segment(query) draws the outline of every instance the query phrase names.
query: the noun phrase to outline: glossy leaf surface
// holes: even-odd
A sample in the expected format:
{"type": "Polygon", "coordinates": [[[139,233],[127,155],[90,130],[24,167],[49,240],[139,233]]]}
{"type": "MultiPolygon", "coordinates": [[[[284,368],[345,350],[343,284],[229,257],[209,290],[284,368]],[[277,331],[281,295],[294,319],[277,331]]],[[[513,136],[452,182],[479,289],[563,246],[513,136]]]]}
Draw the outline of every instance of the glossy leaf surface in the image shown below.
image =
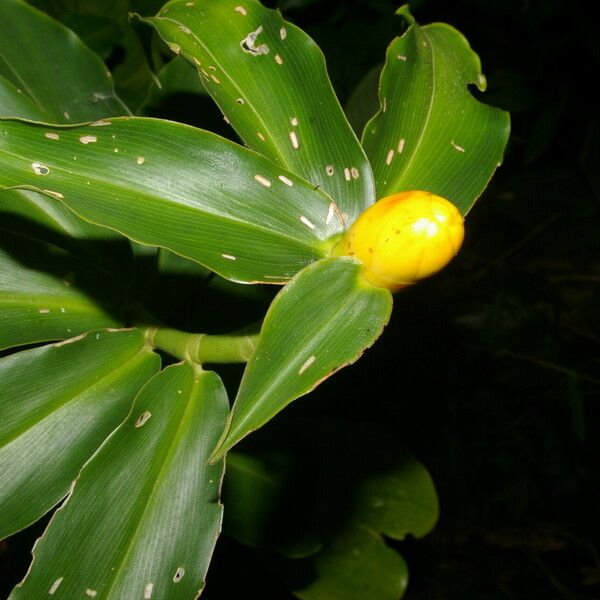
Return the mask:
{"type": "Polygon", "coordinates": [[[157,17],[144,19],[152,24],[173,50],[193,63],[202,75],[205,86],[234,128],[248,146],[327,192],[337,203],[342,213],[347,213],[351,221],[374,201],[374,188],[371,168],[335,96],[326,71],[324,57],[315,43],[299,28],[283,20],[279,12],[265,8],[257,0],[223,0],[216,2],[209,0],[174,0],[163,7],[157,17]]]}
{"type": "Polygon", "coordinates": [[[0,539],[34,522],[65,496],[83,464],[129,413],[134,397],[142,386],[160,368],[160,359],[145,343],[143,332],[138,330],[114,331],[101,330],[82,337],[13,354],[0,360],[0,478],[0,539]]]}
{"type": "Polygon", "coordinates": [[[0,24],[0,114],[36,119],[57,123],[75,123],[95,120],[102,117],[128,113],[127,109],[115,95],[112,82],[104,64],[73,32],[21,0],[3,0],[0,24]],[[17,105],[15,92],[27,99],[17,105]]]}
{"type": "Polygon", "coordinates": [[[459,32],[447,25],[437,23],[422,28],[413,23],[402,37],[395,39],[388,48],[386,62],[381,78],[379,94],[382,109],[366,126],[363,135],[363,145],[372,163],[379,199],[406,190],[427,190],[450,200],[465,214],[484,189],[502,158],[509,131],[508,113],[481,103],[473,97],[467,86],[474,83],[482,92],[485,88],[485,79],[481,72],[479,59],[459,32]]]}
{"type": "Polygon", "coordinates": [[[87,596],[113,600],[129,598],[163,598],[187,600],[196,597],[201,588],[220,529],[222,509],[218,498],[224,463],[209,466],[206,459],[224,425],[228,409],[226,394],[219,377],[214,372],[197,372],[188,364],[177,364],[166,369],[152,379],[138,395],[131,415],[108,440],[82,471],[71,494],[52,520],[45,534],[35,545],[33,564],[24,582],[13,590],[10,600],[53,597],[69,599],[87,596]],[[77,549],[77,552],[64,552],[65,548],[77,549]]]}
{"type": "Polygon", "coordinates": [[[112,289],[111,280],[105,273],[99,271],[60,248],[28,237],[15,234],[0,229],[0,349],[40,341],[65,339],[96,328],[120,326],[117,314],[121,311],[119,293],[112,289]]]}
{"type": "Polygon", "coordinates": [[[0,187],[29,186],[59,200],[86,220],[114,229],[140,243],[165,247],[183,256],[196,260],[227,278],[247,282],[280,283],[287,280],[306,264],[325,255],[331,245],[326,240],[340,231],[342,225],[328,197],[302,180],[255,153],[207,132],[176,123],[144,118],[125,118],[105,122],[111,125],[54,129],[7,120],[0,123],[0,156],[3,166],[0,176],[0,187]],[[47,133],[58,135],[59,139],[49,139],[47,133]]]}
{"type": "Polygon", "coordinates": [[[306,394],[334,372],[353,362],[378,338],[389,318],[393,298],[388,290],[373,287],[362,279],[360,262],[348,257],[325,259],[307,267],[291,282],[282,289],[271,305],[264,320],[258,347],[248,363],[238,394],[228,428],[215,454],[219,457],[246,435],[264,424],[294,399],[306,394]]]}

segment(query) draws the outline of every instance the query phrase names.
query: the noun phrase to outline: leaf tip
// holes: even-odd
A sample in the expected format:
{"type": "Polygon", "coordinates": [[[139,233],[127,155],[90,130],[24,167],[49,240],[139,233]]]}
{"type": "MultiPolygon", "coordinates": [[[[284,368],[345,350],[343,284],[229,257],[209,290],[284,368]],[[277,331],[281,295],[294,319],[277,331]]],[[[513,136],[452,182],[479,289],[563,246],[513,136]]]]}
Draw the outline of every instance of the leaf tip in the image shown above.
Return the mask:
{"type": "Polygon", "coordinates": [[[409,25],[412,25],[416,23],[416,21],[411,12],[409,4],[407,3],[398,8],[395,14],[401,16],[406,20],[409,25]]]}

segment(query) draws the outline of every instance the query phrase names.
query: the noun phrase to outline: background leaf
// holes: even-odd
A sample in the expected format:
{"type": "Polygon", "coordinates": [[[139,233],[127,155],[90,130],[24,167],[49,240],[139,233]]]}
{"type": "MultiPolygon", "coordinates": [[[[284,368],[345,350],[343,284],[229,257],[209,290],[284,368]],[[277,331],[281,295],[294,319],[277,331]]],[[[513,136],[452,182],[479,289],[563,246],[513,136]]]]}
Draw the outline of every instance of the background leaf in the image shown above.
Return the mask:
{"type": "Polygon", "coordinates": [[[228,278],[245,282],[280,283],[287,280],[306,264],[326,254],[332,242],[327,241],[343,227],[326,195],[257,154],[207,132],[176,123],[144,118],[127,118],[102,122],[110,125],[55,129],[6,120],[1,125],[0,157],[3,162],[0,187],[31,186],[58,199],[82,217],[116,230],[141,243],[162,246],[201,263],[228,278]],[[60,139],[48,138],[47,133],[60,139]]]}
{"type": "Polygon", "coordinates": [[[282,289],[271,305],[264,321],[258,346],[247,365],[238,393],[228,427],[214,456],[221,456],[247,434],[263,425],[293,400],[307,393],[337,370],[355,361],[379,336],[388,320],[392,305],[390,291],[367,284],[360,276],[361,264],[351,257],[325,259],[307,267],[291,282],[282,289]]]}
{"type": "Polygon", "coordinates": [[[0,349],[40,341],[65,339],[96,328],[120,326],[119,315],[122,311],[122,292],[113,288],[111,279],[107,274],[92,267],[64,250],[47,243],[0,229],[0,349]]]}
{"type": "Polygon", "coordinates": [[[405,34],[390,44],[381,78],[379,93],[381,110],[366,126],[363,135],[363,145],[372,164],[379,198],[414,188],[429,191],[451,200],[465,215],[484,189],[502,158],[509,134],[509,118],[507,113],[481,103],[472,96],[467,86],[474,83],[482,92],[485,88],[485,79],[481,73],[479,59],[459,32],[445,24],[433,24],[423,28],[413,23],[405,34]]]}
{"type": "Polygon", "coordinates": [[[355,527],[334,537],[312,561],[315,578],[309,585],[296,587],[293,594],[302,600],[397,600],[404,594],[408,581],[408,570],[404,559],[391,548],[387,546],[382,538],[374,532],[364,527],[355,527]]]}
{"type": "Polygon", "coordinates": [[[0,396],[2,400],[0,421],[0,539],[34,522],[65,496],[83,464],[97,449],[104,440],[129,413],[133,399],[141,387],[160,367],[160,359],[145,343],[144,335],[140,330],[114,331],[101,330],[83,337],[13,354],[0,360],[0,396]]]}
{"type": "MultiPolygon", "coordinates": [[[[99,118],[129,113],[124,104],[116,97],[112,83],[104,64],[95,53],[85,46],[73,32],[21,0],[3,0],[0,27],[0,75],[5,79],[0,81],[0,89],[8,83],[31,101],[47,122],[61,123],[66,122],[75,123],[95,120],[99,118]]],[[[31,117],[26,113],[12,116],[31,117]]]]}
{"type": "Polygon", "coordinates": [[[156,17],[147,19],[174,51],[189,60],[201,73],[206,88],[245,143],[284,168],[299,175],[329,194],[351,221],[374,201],[374,188],[371,168],[335,96],[326,72],[324,57],[315,43],[297,27],[283,20],[279,12],[265,8],[257,0],[248,0],[241,4],[236,0],[223,0],[219,2],[196,0],[192,6],[183,0],[175,0],[164,6],[156,17]]]}
{"type": "Polygon", "coordinates": [[[13,590],[10,600],[48,597],[51,592],[57,599],[89,596],[112,599],[153,597],[188,600],[196,596],[201,588],[220,529],[222,509],[218,499],[224,464],[207,465],[207,457],[224,425],[228,409],[226,394],[219,377],[214,372],[196,371],[190,364],[182,363],[169,367],[153,378],[138,395],[131,415],[108,440],[82,471],[70,496],[55,515],[43,537],[35,544],[33,564],[24,582],[13,590]],[[77,553],[63,552],[64,548],[77,548],[77,553]]]}

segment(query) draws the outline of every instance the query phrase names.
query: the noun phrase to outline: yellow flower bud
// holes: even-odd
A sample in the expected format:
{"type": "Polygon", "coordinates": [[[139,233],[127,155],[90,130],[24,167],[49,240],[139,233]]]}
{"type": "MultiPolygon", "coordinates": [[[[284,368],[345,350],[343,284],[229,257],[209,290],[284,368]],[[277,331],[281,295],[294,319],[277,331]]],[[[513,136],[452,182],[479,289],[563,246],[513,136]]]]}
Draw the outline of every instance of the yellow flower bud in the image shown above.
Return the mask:
{"type": "Polygon", "coordinates": [[[461,246],[464,236],[463,218],[458,209],[448,200],[425,191],[407,191],[381,199],[361,214],[334,249],[334,255],[348,255],[359,259],[364,265],[363,273],[366,279],[375,286],[395,290],[405,287],[442,269],[457,253],[461,246]]]}

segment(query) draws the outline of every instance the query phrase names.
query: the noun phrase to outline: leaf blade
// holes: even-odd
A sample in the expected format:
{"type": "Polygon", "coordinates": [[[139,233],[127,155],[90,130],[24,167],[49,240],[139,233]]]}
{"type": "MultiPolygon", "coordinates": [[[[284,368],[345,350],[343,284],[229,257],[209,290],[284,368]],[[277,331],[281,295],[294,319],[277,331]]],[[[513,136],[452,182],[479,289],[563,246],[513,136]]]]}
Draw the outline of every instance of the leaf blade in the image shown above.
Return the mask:
{"type": "Polygon", "coordinates": [[[69,338],[93,329],[105,327],[118,327],[120,323],[120,295],[111,290],[111,279],[104,273],[95,269],[55,246],[0,229],[0,349],[36,342],[69,338]]]}
{"type": "Polygon", "coordinates": [[[174,0],[166,5],[155,18],[142,19],[153,25],[172,49],[189,60],[199,71],[208,92],[218,104],[236,131],[248,146],[327,192],[337,203],[341,211],[352,220],[374,201],[374,188],[371,168],[335,96],[327,74],[323,55],[315,43],[299,28],[283,20],[279,12],[263,7],[258,1],[250,0],[242,6],[235,0],[225,0],[221,2],[195,2],[192,7],[186,1],[174,0]]]}
{"type": "Polygon", "coordinates": [[[11,599],[45,597],[54,585],[57,597],[78,597],[90,589],[103,598],[167,597],[177,599],[195,598],[202,585],[220,528],[222,509],[218,497],[224,464],[206,466],[206,458],[225,421],[228,407],[225,391],[217,375],[211,372],[195,372],[191,365],[183,363],[169,367],[154,377],[139,394],[131,415],[84,468],[64,506],[56,513],[47,531],[34,548],[34,561],[26,579],[12,591],[11,599]],[[64,547],[79,548],[76,556],[60,551],[64,547]]]}
{"type": "Polygon", "coordinates": [[[502,158],[509,131],[508,113],[478,102],[469,92],[468,85],[474,83],[482,91],[486,88],[479,59],[459,32],[447,25],[438,23],[422,27],[413,22],[405,34],[390,44],[380,84],[380,110],[366,126],[363,132],[362,143],[373,165],[379,198],[410,189],[423,189],[449,199],[466,214],[485,187],[502,158]]]}
{"type": "Polygon", "coordinates": [[[111,332],[105,330],[63,342],[17,353],[0,360],[0,395],[3,401],[0,423],[0,503],[3,508],[0,517],[0,539],[5,537],[33,523],[66,495],[81,466],[129,413],[133,399],[144,383],[159,369],[161,359],[145,345],[143,333],[135,330],[111,332]]]}
{"type": "MultiPolygon", "coordinates": [[[[104,64],[72,31],[21,0],[4,0],[0,25],[0,75],[22,94],[45,117],[41,120],[57,123],[73,123],[89,121],[120,114],[129,114],[128,110],[115,94],[113,84],[104,64]]],[[[0,107],[0,113],[8,116],[4,109],[9,109],[8,103],[0,107]]],[[[22,113],[9,115],[31,118],[31,114],[22,113]]],[[[0,89],[4,86],[0,79],[0,89]]],[[[19,108],[14,105],[11,110],[19,108]]]]}
{"type": "Polygon", "coordinates": [[[324,259],[306,268],[278,294],[266,315],[257,349],[247,364],[228,426],[212,458],[217,459],[246,435],[261,426],[293,400],[307,393],[335,371],[355,361],[380,335],[389,318],[392,304],[391,293],[387,290],[374,287],[363,281],[360,274],[362,265],[351,257],[324,259]]]}
{"type": "Polygon", "coordinates": [[[1,123],[0,157],[4,163],[0,179],[0,187],[30,187],[59,200],[84,219],[114,229],[140,243],[165,247],[183,256],[197,261],[227,278],[244,282],[282,283],[306,264],[327,254],[331,245],[330,239],[341,231],[342,225],[327,196],[303,180],[281,169],[257,154],[207,132],[176,123],[144,118],[125,118],[106,121],[110,126],[102,127],[86,126],[55,130],[61,140],[47,139],[48,127],[7,120],[1,123]]]}

